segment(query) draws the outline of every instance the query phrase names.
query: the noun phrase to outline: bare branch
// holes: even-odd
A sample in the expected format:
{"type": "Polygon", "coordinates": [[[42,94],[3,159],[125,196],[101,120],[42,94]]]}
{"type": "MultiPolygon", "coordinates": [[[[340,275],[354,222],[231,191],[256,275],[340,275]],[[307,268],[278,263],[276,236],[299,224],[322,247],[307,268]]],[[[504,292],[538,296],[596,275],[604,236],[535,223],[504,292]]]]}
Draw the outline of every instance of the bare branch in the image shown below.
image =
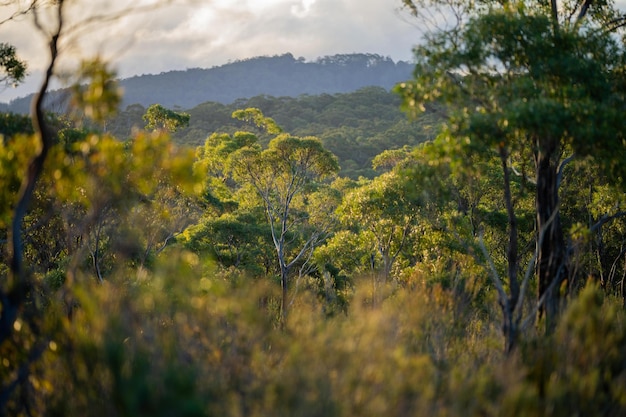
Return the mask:
{"type": "Polygon", "coordinates": [[[482,231],[479,236],[478,242],[481,249],[489,265],[493,282],[499,295],[500,301],[504,309],[508,304],[508,298],[503,286],[502,281],[497,271],[494,263],[486,248],[483,237],[482,231]]]}
{"type": "Polygon", "coordinates": [[[605,224],[615,219],[620,218],[626,216],[626,211],[620,211],[612,215],[605,215],[599,219],[597,223],[590,227],[590,231],[593,232],[597,231],[600,228],[605,224]]]}
{"type": "Polygon", "coordinates": [[[95,242],[95,249],[91,253],[92,260],[96,276],[100,284],[102,284],[104,280],[103,279],[100,268],[100,240],[103,226],[105,219],[103,218],[106,214],[107,208],[105,210],[99,218],[96,231],[95,242]]]}
{"type": "Polygon", "coordinates": [[[507,251],[509,285],[511,296],[511,302],[516,303],[519,296],[519,285],[517,280],[518,268],[518,239],[517,220],[513,204],[510,183],[510,173],[508,161],[509,157],[507,150],[505,146],[500,146],[500,158],[503,172],[504,192],[504,199],[507,212],[509,233],[509,239],[507,251]]]}
{"type": "Polygon", "coordinates": [[[603,29],[605,33],[610,33],[615,31],[625,26],[626,26],[626,15],[622,15],[608,22],[603,29]]]}
{"type": "MultiPolygon", "coordinates": [[[[532,311],[523,322],[520,327],[519,326],[520,331],[524,331],[536,317],[537,313],[544,304],[548,294],[555,290],[557,283],[561,280],[557,279],[554,279],[540,298],[535,306],[532,311]]],[[[559,276],[563,268],[562,264],[557,272],[557,277],[559,276]]]]}
{"type": "Polygon", "coordinates": [[[559,28],[559,24],[558,17],[559,19],[558,9],[558,5],[557,0],[551,0],[550,2],[551,6],[551,10],[553,22],[554,27],[557,32],[559,28]]]}
{"type": "Polygon", "coordinates": [[[611,267],[607,281],[611,283],[613,281],[615,274],[617,271],[617,264],[620,258],[625,254],[626,254],[626,247],[622,247],[619,254],[617,256],[613,262],[611,267]]]}
{"type": "MultiPolygon", "coordinates": [[[[8,22],[16,20],[21,17],[25,16],[31,13],[37,6],[38,0],[32,0],[30,4],[26,8],[18,10],[5,19],[0,21],[0,25],[4,24],[8,22]]],[[[10,6],[14,5],[14,2],[3,2],[0,6],[10,6]]]]}
{"type": "Polygon", "coordinates": [[[296,284],[292,295],[291,300],[289,303],[289,307],[291,307],[295,301],[299,288],[302,277],[309,274],[314,268],[310,262],[313,254],[313,250],[310,250],[305,261],[303,263],[298,272],[298,276],[296,280],[296,284]]]}
{"type": "Polygon", "coordinates": [[[526,175],[522,172],[518,171],[512,164],[510,166],[513,173],[517,176],[522,178],[529,183],[535,185],[537,184],[536,179],[533,178],[526,175]]]}
{"type": "Polygon", "coordinates": [[[575,156],[575,154],[573,154],[561,161],[558,167],[557,171],[556,188],[559,190],[562,179],[564,171],[564,169],[570,162],[574,160],[575,156]]]}
{"type": "Polygon", "coordinates": [[[582,20],[587,14],[588,10],[592,4],[594,0],[585,0],[577,17],[576,22],[577,24],[582,21],[582,20]]]}
{"type": "Polygon", "coordinates": [[[160,248],[159,248],[155,250],[155,254],[160,254],[168,245],[170,240],[176,237],[181,232],[170,232],[166,238],[164,240],[160,248]]]}

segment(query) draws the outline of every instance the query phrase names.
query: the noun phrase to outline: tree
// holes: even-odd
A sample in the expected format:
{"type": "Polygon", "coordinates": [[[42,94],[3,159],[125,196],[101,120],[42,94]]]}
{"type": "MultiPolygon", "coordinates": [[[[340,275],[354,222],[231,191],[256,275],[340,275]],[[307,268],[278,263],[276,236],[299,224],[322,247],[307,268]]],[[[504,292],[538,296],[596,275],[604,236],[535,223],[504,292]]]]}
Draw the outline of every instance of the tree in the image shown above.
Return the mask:
{"type": "Polygon", "coordinates": [[[146,129],[153,130],[158,130],[162,129],[169,132],[173,132],[181,128],[183,128],[189,125],[190,116],[188,113],[180,112],[176,112],[165,108],[159,104],[154,104],[149,106],[142,119],[146,122],[146,129]]]}
{"type": "Polygon", "coordinates": [[[391,275],[392,266],[409,241],[411,235],[417,226],[421,199],[415,194],[407,193],[403,181],[403,177],[394,171],[383,174],[367,183],[347,194],[338,210],[343,222],[365,231],[372,236],[375,250],[382,261],[382,265],[379,269],[384,280],[388,280],[391,275]]]}
{"type": "MultiPolygon", "coordinates": [[[[620,109],[624,107],[623,74],[624,55],[612,33],[623,25],[624,20],[613,8],[612,3],[597,3],[592,1],[539,3],[529,2],[474,4],[469,2],[435,1],[425,3],[438,7],[449,6],[457,12],[453,27],[427,33],[424,44],[416,49],[415,79],[396,88],[404,98],[405,109],[419,113],[430,103],[445,103],[449,121],[441,136],[460,154],[496,152],[501,162],[503,177],[502,189],[509,224],[507,285],[510,295],[499,292],[504,317],[518,314],[526,278],[520,289],[516,207],[510,185],[515,164],[524,172],[531,170],[535,189],[536,236],[536,273],[538,280],[538,308],[540,318],[544,312],[548,332],[554,328],[560,307],[561,286],[568,278],[568,250],[561,221],[559,191],[565,168],[576,157],[595,156],[598,165],[606,168],[616,181],[621,174],[617,159],[623,151],[624,120],[620,109]]],[[[405,0],[404,4],[416,15],[420,15],[420,2],[405,0]]],[[[514,333],[520,319],[516,317],[504,331],[514,333]]]]}
{"type": "MultiPolygon", "coordinates": [[[[330,226],[329,218],[314,218],[306,208],[308,199],[312,197],[315,183],[336,173],[339,169],[336,158],[323,147],[319,139],[312,137],[299,138],[284,134],[279,134],[269,144],[267,149],[261,150],[257,147],[246,146],[231,154],[228,168],[234,179],[251,185],[262,200],[279,264],[282,293],[281,307],[283,323],[287,316],[287,296],[290,273],[294,266],[310,258],[314,249],[322,242],[330,226]],[[302,241],[295,237],[300,233],[302,241]]],[[[258,126],[274,126],[273,121],[260,118],[258,113],[254,110],[255,122],[258,126]]]]}
{"type": "MultiPolygon", "coordinates": [[[[44,165],[53,143],[53,137],[47,125],[43,107],[43,101],[53,74],[58,57],[58,43],[64,27],[63,13],[65,2],[61,0],[54,5],[53,9],[56,13],[55,18],[56,25],[50,37],[49,50],[49,61],[42,84],[33,100],[32,109],[33,128],[40,141],[40,145],[38,151],[32,155],[27,163],[27,168],[23,174],[20,187],[16,197],[9,228],[10,278],[6,286],[0,290],[0,300],[2,304],[2,311],[0,317],[0,347],[10,339],[21,308],[31,289],[32,284],[23,264],[23,255],[22,222],[25,217],[37,183],[43,171],[44,165]]],[[[15,382],[3,387],[0,397],[0,410],[6,406],[5,394],[9,394],[14,389],[13,384],[17,385],[21,382],[19,378],[15,382]]],[[[36,28],[43,34],[44,30],[37,18],[39,10],[34,8],[36,28]]],[[[37,357],[43,348],[39,346],[32,350],[32,354],[37,357]]]]}
{"type": "Polygon", "coordinates": [[[184,245],[195,252],[209,252],[221,266],[227,269],[231,267],[250,273],[254,276],[266,275],[275,270],[275,266],[272,241],[270,243],[270,233],[266,224],[257,216],[243,211],[232,214],[228,213],[215,218],[211,217],[202,219],[198,224],[187,228],[184,233],[184,245]]]}

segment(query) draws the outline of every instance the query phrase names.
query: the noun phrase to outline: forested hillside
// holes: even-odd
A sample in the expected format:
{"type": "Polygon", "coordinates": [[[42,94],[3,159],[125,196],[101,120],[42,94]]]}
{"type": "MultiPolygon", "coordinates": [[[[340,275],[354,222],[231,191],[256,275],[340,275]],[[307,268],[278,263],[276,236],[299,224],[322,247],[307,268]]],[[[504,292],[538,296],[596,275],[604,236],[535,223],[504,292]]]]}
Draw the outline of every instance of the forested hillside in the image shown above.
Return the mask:
{"type": "MultiPolygon", "coordinates": [[[[306,95],[295,98],[262,96],[238,100],[231,104],[207,102],[186,111],[190,116],[189,125],[172,133],[172,137],[177,143],[192,146],[201,145],[214,132],[233,133],[243,127],[243,123],[232,118],[231,114],[236,110],[254,107],[271,117],[287,131],[298,136],[315,136],[320,138],[325,147],[338,157],[341,169],[340,175],[356,179],[360,176],[372,177],[376,174],[372,167],[372,161],[375,156],[386,150],[416,145],[434,137],[436,130],[441,123],[441,117],[432,111],[411,123],[400,109],[400,97],[380,87],[368,87],[354,92],[339,94],[306,95]]],[[[133,129],[142,128],[146,125],[142,117],[147,109],[140,105],[131,105],[112,119],[106,122],[107,131],[120,138],[131,137],[133,129]]],[[[269,140],[269,136],[260,134],[260,142],[266,145],[269,140]]]]}
{"type": "MultiPolygon", "coordinates": [[[[350,93],[275,97],[262,95],[225,104],[209,101],[185,110],[158,103],[123,106],[114,72],[100,59],[85,60],[67,112],[51,112],[44,104],[53,70],[49,70],[29,116],[2,112],[0,126],[0,416],[276,416],[295,417],[464,416],[626,416],[626,117],[626,50],[621,39],[625,17],[609,3],[571,2],[464,3],[433,0],[426,5],[458,7],[456,26],[433,25],[417,49],[414,75],[392,88],[367,87],[350,93]]],[[[34,2],[22,14],[46,12],[56,23],[49,35],[51,69],[61,50],[66,1],[34,2]]],[[[24,66],[13,49],[0,45],[0,69],[9,82],[21,82],[24,66]]],[[[406,0],[402,4],[420,22],[423,3],[406,0]]]]}
{"type": "MultiPolygon", "coordinates": [[[[118,85],[124,90],[122,108],[134,104],[140,104],[146,107],[157,102],[167,107],[188,109],[208,101],[230,104],[237,99],[263,95],[296,97],[303,94],[318,95],[324,93],[330,94],[354,91],[362,87],[377,86],[387,89],[410,76],[413,66],[406,62],[395,62],[389,58],[374,54],[352,54],[328,56],[309,62],[289,54],[270,57],[259,57],[230,63],[208,69],[195,68],[184,71],[174,71],[158,74],[147,74],[121,80],[118,85]]],[[[51,109],[56,110],[63,108],[67,96],[66,92],[50,92],[47,102],[51,109]]],[[[23,98],[13,100],[8,107],[8,111],[27,114],[32,96],[23,98]]]]}

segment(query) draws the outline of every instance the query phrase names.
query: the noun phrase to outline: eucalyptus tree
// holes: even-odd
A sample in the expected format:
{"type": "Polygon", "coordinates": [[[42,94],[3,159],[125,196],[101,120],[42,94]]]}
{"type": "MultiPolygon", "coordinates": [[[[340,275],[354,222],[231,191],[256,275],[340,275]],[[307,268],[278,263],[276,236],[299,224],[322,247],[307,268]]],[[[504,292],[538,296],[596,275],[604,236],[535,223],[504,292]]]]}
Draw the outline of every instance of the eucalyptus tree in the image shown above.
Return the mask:
{"type": "Polygon", "coordinates": [[[418,224],[421,202],[420,196],[410,192],[405,188],[404,177],[392,171],[379,176],[347,194],[338,210],[342,221],[346,224],[359,229],[370,237],[373,244],[372,261],[378,256],[382,263],[379,268],[373,265],[375,270],[379,271],[384,280],[388,280],[391,276],[392,267],[398,257],[406,247],[418,224]]]}
{"type": "Polygon", "coordinates": [[[187,127],[189,125],[190,115],[184,112],[177,112],[166,108],[159,104],[150,105],[143,116],[143,119],[146,123],[146,129],[151,130],[165,130],[169,132],[173,132],[181,128],[187,127]]]}
{"type": "MultiPolygon", "coordinates": [[[[287,316],[288,302],[288,285],[292,269],[301,262],[308,263],[316,247],[321,244],[333,225],[332,209],[338,201],[319,182],[335,174],[339,169],[336,157],[324,148],[320,140],[314,137],[299,138],[282,132],[270,141],[267,150],[254,146],[244,146],[231,154],[228,161],[228,170],[234,179],[243,184],[250,184],[262,201],[279,265],[282,292],[281,307],[283,323],[287,316]]],[[[266,118],[255,108],[233,114],[239,118],[251,120],[258,126],[272,132],[278,132],[272,119],[266,118]]]]}
{"type": "Polygon", "coordinates": [[[441,142],[460,156],[469,154],[498,155],[503,173],[502,190],[508,216],[507,285],[502,285],[500,278],[494,274],[505,319],[504,328],[508,352],[513,348],[521,322],[521,304],[532,266],[523,275],[520,271],[518,248],[518,224],[515,201],[511,188],[511,176],[516,172],[528,173],[535,186],[536,236],[536,275],[538,279],[538,304],[539,318],[544,314],[548,331],[554,328],[561,300],[561,286],[569,277],[569,255],[561,219],[559,189],[567,164],[579,157],[591,156],[616,182],[624,178],[624,164],[618,161],[624,153],[624,52],[616,36],[626,20],[615,8],[612,2],[596,2],[592,0],[539,2],[529,1],[500,2],[496,1],[478,2],[447,0],[404,0],[403,4],[415,15],[431,24],[415,54],[417,62],[413,80],[399,85],[397,91],[404,97],[404,108],[413,113],[421,113],[429,103],[443,104],[448,120],[440,136],[441,142]],[[443,20],[434,21],[428,18],[434,9],[442,11],[443,20]]]}

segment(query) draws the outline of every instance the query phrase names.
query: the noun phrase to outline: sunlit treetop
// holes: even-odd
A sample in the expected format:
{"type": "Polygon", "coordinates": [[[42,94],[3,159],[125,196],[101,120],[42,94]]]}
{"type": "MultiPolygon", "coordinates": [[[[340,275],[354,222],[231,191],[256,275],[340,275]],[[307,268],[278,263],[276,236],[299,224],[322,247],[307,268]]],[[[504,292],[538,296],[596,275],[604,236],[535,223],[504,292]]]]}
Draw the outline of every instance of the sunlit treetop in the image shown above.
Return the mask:
{"type": "Polygon", "coordinates": [[[190,115],[187,113],[174,111],[167,109],[159,104],[152,104],[147,110],[143,118],[146,123],[146,129],[151,130],[164,130],[172,132],[189,125],[190,115]]]}

